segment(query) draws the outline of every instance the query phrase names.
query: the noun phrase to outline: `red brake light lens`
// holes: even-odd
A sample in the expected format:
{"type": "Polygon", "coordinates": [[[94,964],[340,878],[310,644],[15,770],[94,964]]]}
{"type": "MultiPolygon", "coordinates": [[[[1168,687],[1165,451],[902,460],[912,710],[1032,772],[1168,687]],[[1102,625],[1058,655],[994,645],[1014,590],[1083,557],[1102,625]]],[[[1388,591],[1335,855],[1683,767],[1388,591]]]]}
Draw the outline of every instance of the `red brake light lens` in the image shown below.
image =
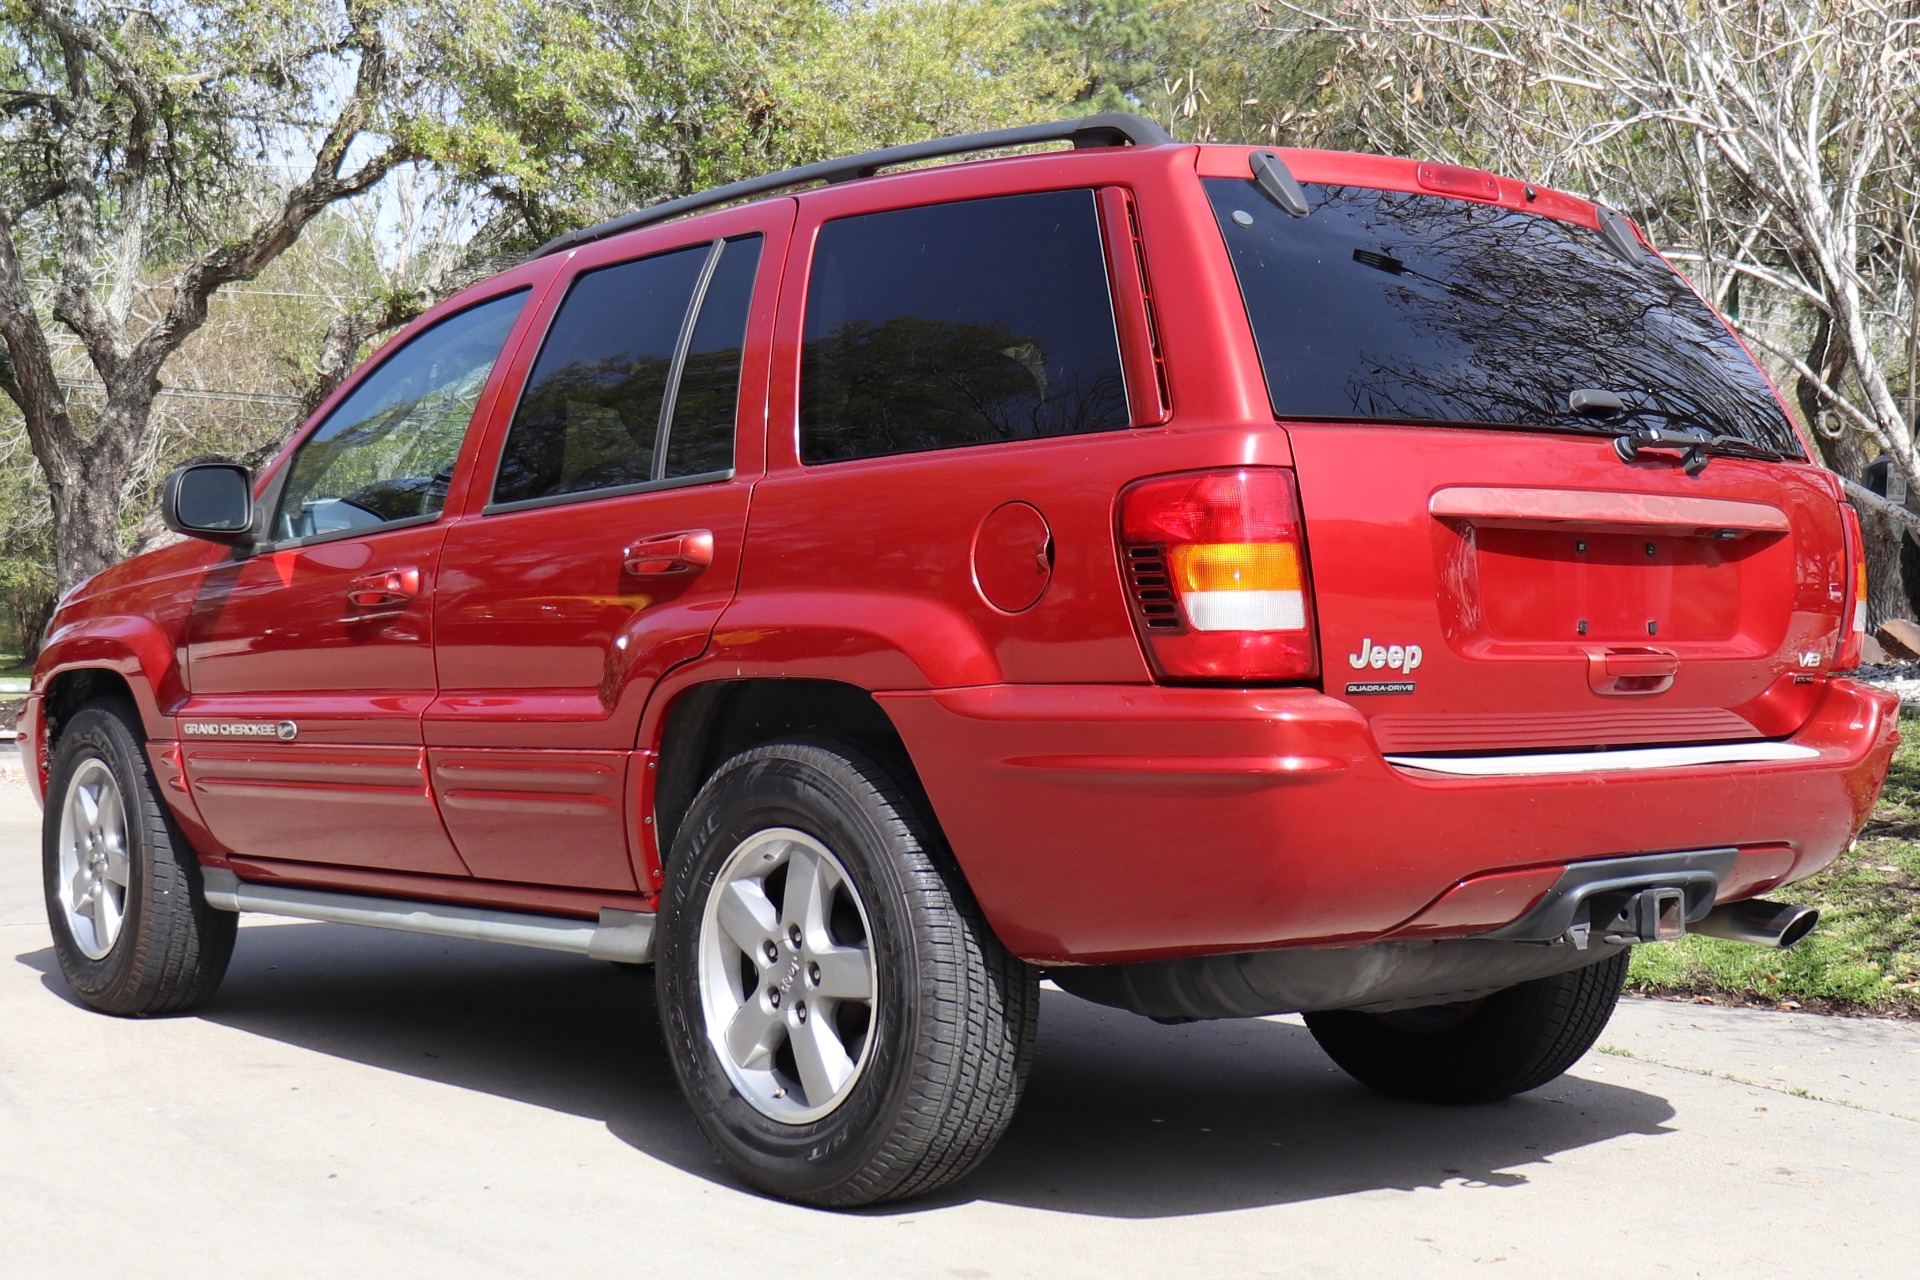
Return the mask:
{"type": "Polygon", "coordinates": [[[1843,604],[1841,637],[1834,664],[1835,671],[1852,670],[1860,665],[1866,628],[1868,607],[1867,565],[1864,548],[1864,541],[1858,516],[1853,506],[1843,503],[1840,508],[1845,537],[1847,589],[1843,604]]]}
{"type": "Polygon", "coordinates": [[[1251,467],[1153,478],[1136,483],[1122,493],[1120,507],[1122,556],[1141,642],[1158,675],[1167,680],[1246,682],[1312,679],[1318,672],[1311,593],[1298,502],[1292,473],[1284,469],[1251,467]]]}
{"type": "Polygon", "coordinates": [[[1416,170],[1417,181],[1422,188],[1452,196],[1495,202],[1500,200],[1500,190],[1497,178],[1485,171],[1467,167],[1434,163],[1421,163],[1416,170]]]}

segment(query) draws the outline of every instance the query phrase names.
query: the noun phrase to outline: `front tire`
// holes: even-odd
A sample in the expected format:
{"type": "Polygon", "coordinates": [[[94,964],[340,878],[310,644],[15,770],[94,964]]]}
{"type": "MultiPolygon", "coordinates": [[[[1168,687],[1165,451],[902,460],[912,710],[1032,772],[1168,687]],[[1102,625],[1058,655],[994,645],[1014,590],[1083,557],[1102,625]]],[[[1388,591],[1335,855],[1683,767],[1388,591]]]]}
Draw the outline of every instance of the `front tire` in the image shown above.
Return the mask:
{"type": "Polygon", "coordinates": [[[1307,1028],[1333,1061],[1356,1080],[1383,1093],[1423,1101],[1464,1104],[1489,1101],[1536,1089],[1561,1075],[1591,1048],[1610,1018],[1625,981],[1630,949],[1623,948],[1611,957],[1576,970],[1523,983],[1468,1004],[1377,1014],[1346,1010],[1305,1014],[1307,1028]]]}
{"type": "Polygon", "coordinates": [[[74,994],[89,1007],[114,1015],[149,1016],[186,1011],[211,996],[225,974],[236,937],[237,917],[206,904],[198,861],[176,828],[147,763],[138,713],[122,701],[102,699],[86,706],[65,723],[53,753],[43,831],[43,873],[46,905],[58,963],[74,994]]]}
{"type": "Polygon", "coordinates": [[[913,792],[876,759],[842,742],[799,739],[758,747],[731,758],[708,780],[686,815],[668,863],[659,922],[658,995],[670,1058],[697,1120],[720,1154],[751,1184],[774,1195],[827,1207],[849,1207],[929,1192],[961,1177],[983,1160],[1010,1124],[1029,1065],[1038,1011],[1037,976],[999,945],[980,917],[913,792]]]}

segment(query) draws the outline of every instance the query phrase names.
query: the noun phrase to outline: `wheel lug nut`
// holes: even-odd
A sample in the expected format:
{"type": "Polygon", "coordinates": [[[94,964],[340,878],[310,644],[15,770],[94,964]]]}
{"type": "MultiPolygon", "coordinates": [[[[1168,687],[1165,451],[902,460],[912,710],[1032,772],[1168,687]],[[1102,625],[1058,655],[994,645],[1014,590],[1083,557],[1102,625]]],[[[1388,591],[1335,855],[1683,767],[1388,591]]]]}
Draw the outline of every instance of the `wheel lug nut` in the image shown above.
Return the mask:
{"type": "Polygon", "coordinates": [[[781,1003],[781,995],[778,988],[770,987],[768,990],[768,997],[770,1004],[773,1008],[778,1008],[781,1003]]]}
{"type": "Polygon", "coordinates": [[[821,975],[818,964],[810,962],[807,968],[807,975],[809,983],[816,986],[819,984],[821,975]]]}
{"type": "Polygon", "coordinates": [[[804,1002],[796,1005],[795,1013],[798,1021],[802,1023],[806,1023],[808,1016],[808,1009],[804,1002]]]}
{"type": "Polygon", "coordinates": [[[766,960],[770,963],[774,962],[777,958],[778,954],[778,950],[775,943],[771,940],[767,940],[764,944],[764,953],[766,960]]]}
{"type": "Polygon", "coordinates": [[[791,925],[788,931],[788,940],[794,947],[798,948],[801,944],[802,936],[801,931],[798,925],[791,925]]]}

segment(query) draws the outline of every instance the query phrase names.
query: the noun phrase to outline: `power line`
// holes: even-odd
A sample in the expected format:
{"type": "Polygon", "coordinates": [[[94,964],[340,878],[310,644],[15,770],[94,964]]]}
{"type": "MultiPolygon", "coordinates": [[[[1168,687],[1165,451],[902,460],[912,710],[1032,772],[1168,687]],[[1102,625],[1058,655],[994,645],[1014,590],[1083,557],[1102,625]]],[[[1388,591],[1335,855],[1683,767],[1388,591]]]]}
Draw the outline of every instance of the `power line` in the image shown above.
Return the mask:
{"type": "MultiPolygon", "coordinates": [[[[248,392],[229,389],[190,387],[161,387],[157,394],[176,398],[210,400],[230,400],[299,406],[304,403],[301,397],[289,394],[248,392]]],[[[104,384],[83,379],[58,378],[57,382],[65,389],[100,394],[106,394],[104,384]]]]}

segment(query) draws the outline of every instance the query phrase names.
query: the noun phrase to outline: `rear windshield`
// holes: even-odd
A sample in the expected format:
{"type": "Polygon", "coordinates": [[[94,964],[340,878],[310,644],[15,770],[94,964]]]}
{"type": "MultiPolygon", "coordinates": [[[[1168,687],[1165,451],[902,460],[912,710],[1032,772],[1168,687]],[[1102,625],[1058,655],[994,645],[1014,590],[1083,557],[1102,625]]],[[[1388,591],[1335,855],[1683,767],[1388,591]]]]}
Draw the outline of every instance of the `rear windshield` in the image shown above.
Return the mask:
{"type": "Polygon", "coordinates": [[[1463,200],[1337,185],[1305,184],[1311,214],[1295,219],[1265,198],[1250,180],[1206,179],[1206,184],[1247,304],[1275,415],[1286,418],[1386,420],[1588,430],[1598,425],[1570,413],[1567,395],[1578,388],[1613,391],[1630,407],[1652,411],[1623,425],[1695,425],[1795,457],[1803,456],[1801,445],[1760,371],[1722,324],[1679,277],[1653,257],[1633,264],[1609,250],[1597,232],[1546,217],[1463,200]]]}

